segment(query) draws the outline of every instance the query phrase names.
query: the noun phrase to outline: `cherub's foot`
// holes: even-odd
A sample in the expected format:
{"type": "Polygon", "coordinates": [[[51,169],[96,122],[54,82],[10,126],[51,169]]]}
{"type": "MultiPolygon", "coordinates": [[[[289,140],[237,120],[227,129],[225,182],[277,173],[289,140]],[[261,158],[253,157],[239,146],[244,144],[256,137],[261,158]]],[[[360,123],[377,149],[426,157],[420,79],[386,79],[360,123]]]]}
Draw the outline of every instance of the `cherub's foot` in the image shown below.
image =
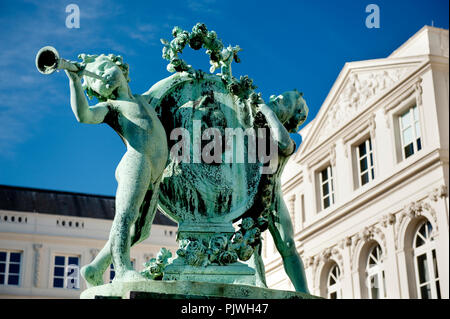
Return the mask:
{"type": "Polygon", "coordinates": [[[103,285],[104,284],[103,279],[103,274],[95,267],[89,264],[87,265],[82,267],[80,271],[82,277],[86,280],[88,289],[89,288],[95,286],[103,285]]]}
{"type": "Polygon", "coordinates": [[[122,273],[116,272],[113,282],[117,281],[118,282],[126,282],[143,281],[148,280],[138,272],[134,270],[126,270],[122,273]]]}

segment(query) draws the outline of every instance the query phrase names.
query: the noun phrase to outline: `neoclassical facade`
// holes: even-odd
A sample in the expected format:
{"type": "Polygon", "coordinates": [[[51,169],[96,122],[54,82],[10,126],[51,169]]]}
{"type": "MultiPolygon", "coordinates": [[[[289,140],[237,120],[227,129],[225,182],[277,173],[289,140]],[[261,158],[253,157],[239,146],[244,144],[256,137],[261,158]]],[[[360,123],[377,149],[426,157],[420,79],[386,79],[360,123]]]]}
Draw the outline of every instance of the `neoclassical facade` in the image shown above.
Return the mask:
{"type": "MultiPolygon", "coordinates": [[[[346,63],[334,84],[316,117],[300,131],[303,141],[297,152],[291,159],[283,176],[283,190],[295,229],[295,242],[305,264],[310,293],[328,298],[449,298],[449,203],[448,199],[449,173],[449,35],[448,30],[425,26],[401,46],[386,58],[346,63]]],[[[265,233],[263,253],[268,284],[272,288],[293,289],[283,269],[282,261],[269,234],[265,233]]]]}
{"type": "MultiPolygon", "coordinates": [[[[15,187],[0,185],[0,298],[78,298],[86,286],[79,274],[79,268],[93,260],[108,239],[110,229],[114,215],[114,197],[15,187]]],[[[130,254],[134,268],[139,271],[143,269],[143,264],[151,258],[155,257],[161,247],[168,248],[174,255],[177,248],[176,239],[177,225],[158,211],[154,220],[149,238],[132,248],[130,254]]],[[[110,282],[114,276],[113,265],[104,273],[104,283],[110,282]]]]}

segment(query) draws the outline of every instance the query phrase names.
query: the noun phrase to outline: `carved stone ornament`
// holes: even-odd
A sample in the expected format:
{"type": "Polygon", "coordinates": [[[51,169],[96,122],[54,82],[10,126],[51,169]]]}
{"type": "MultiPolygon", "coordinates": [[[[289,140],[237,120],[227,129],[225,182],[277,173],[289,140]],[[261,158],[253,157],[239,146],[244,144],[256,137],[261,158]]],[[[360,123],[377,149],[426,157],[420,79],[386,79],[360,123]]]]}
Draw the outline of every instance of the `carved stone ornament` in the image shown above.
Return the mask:
{"type": "Polygon", "coordinates": [[[314,257],[312,256],[311,257],[307,257],[304,259],[304,263],[306,269],[307,268],[311,267],[314,263],[314,257]]]}
{"type": "Polygon", "coordinates": [[[339,244],[334,246],[326,248],[316,255],[317,256],[309,257],[306,261],[306,267],[312,267],[313,280],[316,284],[316,279],[319,275],[320,269],[331,260],[337,263],[341,270],[341,274],[344,271],[343,266],[343,257],[339,248],[339,244]]]}
{"type": "Polygon", "coordinates": [[[390,213],[385,215],[381,218],[380,224],[385,228],[389,225],[391,225],[395,224],[396,220],[396,216],[394,214],[390,213]]]}
{"type": "Polygon", "coordinates": [[[411,219],[421,216],[422,216],[425,211],[429,212],[432,217],[434,220],[437,226],[437,222],[436,213],[429,203],[421,201],[415,201],[405,206],[404,210],[402,215],[405,216],[409,217],[411,219]]]}
{"type": "Polygon", "coordinates": [[[323,128],[319,131],[319,141],[322,141],[353,118],[366,106],[366,102],[377,94],[390,88],[410,70],[410,68],[399,68],[395,69],[366,72],[351,72],[339,95],[331,106],[326,114],[326,123],[323,128]]]}
{"type": "Polygon", "coordinates": [[[414,219],[426,215],[423,213],[427,212],[431,218],[433,223],[433,231],[436,235],[438,231],[438,226],[436,212],[429,203],[422,201],[412,201],[404,207],[399,216],[399,220],[397,224],[395,235],[395,239],[396,247],[399,248],[400,241],[400,237],[403,233],[401,231],[402,227],[404,227],[406,223],[414,219]]]}
{"type": "MultiPolygon", "coordinates": [[[[356,248],[360,242],[365,243],[374,240],[378,242],[384,251],[388,250],[387,249],[386,240],[384,232],[380,228],[377,223],[373,225],[364,227],[361,231],[353,236],[352,249],[352,260],[356,260],[355,259],[356,248]]],[[[352,268],[353,270],[353,265],[352,268]]]]}
{"type": "Polygon", "coordinates": [[[422,105],[422,92],[423,92],[421,84],[422,80],[423,79],[419,79],[414,85],[415,94],[417,103],[418,105],[422,105]]]}
{"type": "Polygon", "coordinates": [[[330,163],[332,167],[335,167],[336,163],[336,145],[332,145],[330,148],[329,157],[330,155],[330,163]]]}
{"type": "Polygon", "coordinates": [[[369,118],[369,126],[370,136],[373,140],[375,138],[376,132],[376,123],[375,119],[376,115],[375,114],[371,114],[371,116],[369,118]]]}
{"type": "Polygon", "coordinates": [[[342,247],[350,247],[352,244],[352,238],[350,236],[346,236],[343,240],[342,243],[342,247]]]}
{"type": "Polygon", "coordinates": [[[439,198],[443,198],[447,197],[448,194],[446,185],[442,185],[439,187],[435,188],[429,193],[428,198],[433,201],[436,202],[437,202],[439,198]]]}

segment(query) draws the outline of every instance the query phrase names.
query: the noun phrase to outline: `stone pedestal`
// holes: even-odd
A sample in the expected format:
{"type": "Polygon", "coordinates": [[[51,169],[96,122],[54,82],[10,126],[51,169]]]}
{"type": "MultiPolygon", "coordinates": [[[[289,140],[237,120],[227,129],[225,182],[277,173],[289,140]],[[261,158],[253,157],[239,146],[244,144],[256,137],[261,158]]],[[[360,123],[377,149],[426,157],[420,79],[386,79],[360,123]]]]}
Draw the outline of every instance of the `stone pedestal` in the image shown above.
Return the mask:
{"type": "Polygon", "coordinates": [[[181,263],[177,263],[175,259],[175,262],[167,266],[164,271],[164,280],[178,280],[200,282],[209,282],[229,284],[238,284],[255,285],[256,281],[255,270],[247,265],[239,262],[224,266],[214,265],[210,265],[207,267],[200,267],[188,266],[181,263]]]}
{"type": "Polygon", "coordinates": [[[316,299],[317,297],[308,294],[289,291],[285,291],[238,284],[229,284],[178,280],[176,281],[165,280],[161,281],[146,280],[135,282],[115,282],[87,289],[81,293],[80,299],[109,298],[131,299],[129,298],[169,299],[196,299],[200,298],[209,299],[227,298],[238,299],[316,299]]]}

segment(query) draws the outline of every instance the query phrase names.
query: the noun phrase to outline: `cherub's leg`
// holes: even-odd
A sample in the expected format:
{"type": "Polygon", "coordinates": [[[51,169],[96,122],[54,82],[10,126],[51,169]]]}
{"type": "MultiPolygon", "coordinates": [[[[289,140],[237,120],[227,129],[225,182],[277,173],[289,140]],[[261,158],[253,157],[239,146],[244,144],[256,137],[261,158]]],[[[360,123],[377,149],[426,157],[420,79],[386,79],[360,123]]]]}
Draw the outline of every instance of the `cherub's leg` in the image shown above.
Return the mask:
{"type": "Polygon", "coordinates": [[[271,216],[269,219],[269,229],[273,237],[277,249],[282,257],[285,270],[288,276],[295,287],[296,291],[301,292],[309,293],[303,264],[295,246],[293,228],[289,213],[285,204],[281,196],[278,194],[278,203],[277,212],[272,212],[278,216],[271,216]]]}
{"type": "Polygon", "coordinates": [[[103,279],[103,274],[111,263],[111,251],[110,240],[108,240],[104,247],[100,251],[95,258],[90,264],[86,265],[81,268],[80,272],[82,276],[86,281],[88,287],[101,285],[104,284],[103,279]]]}
{"type": "Polygon", "coordinates": [[[110,241],[112,258],[115,269],[115,280],[120,281],[144,280],[144,277],[134,270],[131,265],[130,256],[131,239],[130,232],[132,226],[138,217],[140,208],[151,181],[151,166],[144,156],[133,150],[129,150],[122,159],[117,169],[118,185],[116,196],[116,210],[114,220],[111,228],[109,240],[110,241]]]}
{"type": "MultiPolygon", "coordinates": [[[[101,285],[104,284],[103,279],[103,275],[111,263],[112,260],[111,255],[111,248],[110,241],[109,239],[105,245],[90,264],[86,265],[81,268],[81,274],[87,283],[88,287],[101,285]]],[[[142,204],[142,214],[145,215],[139,217],[145,219],[145,223],[139,224],[138,227],[146,228],[144,229],[136,230],[136,224],[133,224],[130,231],[131,241],[132,246],[148,238],[150,232],[150,228],[156,212],[157,196],[152,196],[156,193],[152,190],[147,190],[144,201],[142,204]],[[135,237],[139,235],[139,239],[135,237]]],[[[154,187],[158,188],[159,184],[159,180],[158,183],[154,187]]]]}
{"type": "MultiPolygon", "coordinates": [[[[96,286],[104,284],[103,275],[110,265],[112,260],[111,255],[111,249],[110,240],[108,240],[104,247],[100,251],[91,263],[82,267],[80,271],[82,277],[86,280],[88,287],[96,286]]],[[[134,226],[130,232],[132,244],[133,245],[135,244],[134,239],[134,226]]]]}
{"type": "Polygon", "coordinates": [[[267,288],[265,273],[265,269],[261,254],[261,244],[262,246],[261,242],[259,245],[255,247],[255,250],[252,256],[249,261],[249,265],[254,267],[256,272],[256,277],[257,285],[267,288]]]}

